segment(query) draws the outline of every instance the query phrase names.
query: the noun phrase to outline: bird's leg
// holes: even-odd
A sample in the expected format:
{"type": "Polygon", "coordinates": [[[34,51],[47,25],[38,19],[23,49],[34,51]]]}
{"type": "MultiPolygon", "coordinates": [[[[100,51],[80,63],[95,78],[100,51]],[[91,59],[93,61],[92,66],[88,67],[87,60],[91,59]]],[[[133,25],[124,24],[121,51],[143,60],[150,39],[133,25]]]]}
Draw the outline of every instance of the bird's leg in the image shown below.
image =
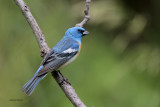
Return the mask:
{"type": "Polygon", "coordinates": [[[71,84],[68,80],[68,79],[63,76],[60,71],[61,70],[55,70],[51,72],[52,74],[52,76],[56,77],[54,78],[59,78],[60,82],[59,81],[59,85],[63,85],[64,83],[65,82],[71,85],[71,84]]]}
{"type": "Polygon", "coordinates": [[[63,80],[64,81],[69,84],[71,85],[71,84],[66,77],[65,77],[61,74],[60,70],[56,71],[62,76],[63,80]]]}

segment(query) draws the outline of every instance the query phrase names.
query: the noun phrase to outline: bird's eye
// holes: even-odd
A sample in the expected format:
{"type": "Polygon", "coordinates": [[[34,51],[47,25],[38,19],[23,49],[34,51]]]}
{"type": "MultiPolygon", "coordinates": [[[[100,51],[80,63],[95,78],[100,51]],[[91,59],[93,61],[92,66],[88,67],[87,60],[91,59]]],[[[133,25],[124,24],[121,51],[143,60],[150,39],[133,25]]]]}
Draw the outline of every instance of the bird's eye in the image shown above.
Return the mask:
{"type": "Polygon", "coordinates": [[[78,32],[82,34],[84,31],[85,30],[78,29],[78,32]]]}

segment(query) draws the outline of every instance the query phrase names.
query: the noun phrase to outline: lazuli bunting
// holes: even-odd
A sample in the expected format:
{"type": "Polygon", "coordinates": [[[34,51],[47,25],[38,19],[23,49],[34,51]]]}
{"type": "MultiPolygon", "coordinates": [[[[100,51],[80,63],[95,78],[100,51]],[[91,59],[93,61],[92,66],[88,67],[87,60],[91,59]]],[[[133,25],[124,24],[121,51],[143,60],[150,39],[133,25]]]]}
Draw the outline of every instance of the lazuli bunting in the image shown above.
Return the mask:
{"type": "Polygon", "coordinates": [[[49,72],[49,71],[54,70],[58,70],[62,68],[70,63],[74,60],[75,60],[77,56],[78,56],[81,49],[81,40],[83,36],[88,34],[90,33],[83,28],[79,27],[73,27],[69,29],[65,32],[65,35],[51,50],[44,58],[40,66],[32,78],[23,86],[21,90],[27,95],[31,95],[37,85],[49,72]]]}

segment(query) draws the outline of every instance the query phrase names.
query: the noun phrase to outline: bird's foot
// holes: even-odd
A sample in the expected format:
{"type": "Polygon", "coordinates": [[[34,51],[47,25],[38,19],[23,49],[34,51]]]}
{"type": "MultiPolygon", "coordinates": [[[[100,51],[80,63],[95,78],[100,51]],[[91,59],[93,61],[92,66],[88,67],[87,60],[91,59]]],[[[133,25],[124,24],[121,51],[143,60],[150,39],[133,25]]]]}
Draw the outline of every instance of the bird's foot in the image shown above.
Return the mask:
{"type": "Polygon", "coordinates": [[[61,74],[60,70],[56,70],[52,72],[52,76],[57,77],[59,77],[60,80],[59,85],[63,85],[64,83],[65,82],[70,85],[71,85],[71,84],[66,77],[65,77],[61,74]]]}

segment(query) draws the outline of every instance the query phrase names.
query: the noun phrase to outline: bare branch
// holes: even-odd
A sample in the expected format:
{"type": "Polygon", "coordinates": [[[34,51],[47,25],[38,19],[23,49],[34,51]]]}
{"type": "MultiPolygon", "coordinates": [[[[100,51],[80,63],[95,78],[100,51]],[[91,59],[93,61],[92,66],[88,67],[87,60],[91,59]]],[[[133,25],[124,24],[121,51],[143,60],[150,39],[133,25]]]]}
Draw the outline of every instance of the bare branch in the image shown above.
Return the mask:
{"type": "Polygon", "coordinates": [[[86,7],[84,11],[85,16],[83,20],[81,21],[83,22],[79,22],[81,23],[74,25],[77,27],[83,27],[85,23],[86,24],[90,19],[90,13],[89,15],[90,4],[91,0],[86,0],[86,7]]]}
{"type": "MultiPolygon", "coordinates": [[[[50,49],[47,44],[45,40],[44,34],[42,32],[36,21],[32,15],[30,11],[28,6],[27,6],[23,0],[14,0],[17,5],[18,5],[22,12],[29,24],[32,29],[32,30],[34,33],[39,46],[41,51],[41,56],[43,57],[48,53],[50,49]]],[[[66,80],[64,76],[59,72],[58,71],[54,71],[53,70],[52,75],[55,79],[68,98],[75,107],[87,107],[84,104],[80,99],[73,88],[69,83],[70,82],[63,81],[66,80]]]]}
{"type": "Polygon", "coordinates": [[[34,33],[40,49],[41,55],[43,58],[45,54],[49,52],[50,49],[47,44],[45,40],[44,34],[43,33],[37,23],[35,19],[32,15],[29,8],[23,0],[14,0],[21,10],[22,12],[29,24],[32,29],[33,33],[34,33]]]}
{"type": "Polygon", "coordinates": [[[53,78],[54,77],[61,88],[65,93],[66,95],[74,106],[77,107],[86,107],[82,101],[80,99],[76,93],[75,95],[75,91],[71,86],[67,79],[64,77],[63,76],[59,71],[53,71],[52,74],[53,78]]]}

